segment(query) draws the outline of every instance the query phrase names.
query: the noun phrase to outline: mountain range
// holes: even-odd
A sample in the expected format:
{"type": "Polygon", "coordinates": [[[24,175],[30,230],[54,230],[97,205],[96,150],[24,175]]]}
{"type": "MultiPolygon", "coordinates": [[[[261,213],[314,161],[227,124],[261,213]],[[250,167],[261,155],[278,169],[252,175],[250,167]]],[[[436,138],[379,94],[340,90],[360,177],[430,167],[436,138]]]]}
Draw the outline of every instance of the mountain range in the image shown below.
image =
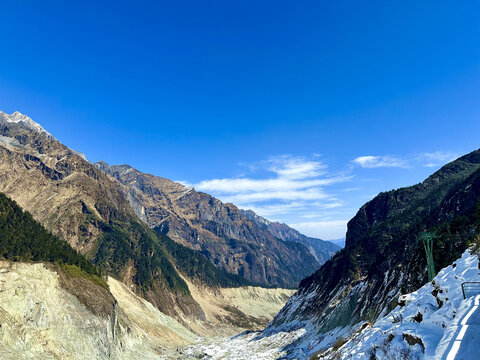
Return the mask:
{"type": "Polygon", "coordinates": [[[448,346],[440,341],[443,335],[452,342],[453,323],[443,331],[457,310],[466,312],[472,304],[462,301],[458,287],[468,270],[468,281],[475,281],[478,258],[467,251],[472,244],[480,249],[480,150],[476,150],[445,165],[419,184],[381,193],[361,207],[349,222],[344,248],[340,250],[332,243],[306,236],[285,224],[277,223],[170,180],[142,172],[128,165],[91,164],[81,153],[68,148],[28,117],[17,112],[10,115],[0,112],[0,256],[8,261],[0,261],[0,358],[13,358],[22,351],[43,358],[79,357],[71,345],[96,358],[155,358],[160,355],[178,359],[227,357],[235,359],[244,357],[316,359],[359,358],[382,358],[382,351],[395,357],[408,353],[422,358],[428,353],[445,352],[448,346]],[[440,274],[430,283],[423,239],[426,233],[433,239],[433,271],[440,274]],[[196,336],[233,335],[244,330],[256,330],[217,342],[194,340],[196,336]],[[404,324],[398,317],[402,312],[419,325],[404,324]],[[173,344],[186,347],[182,352],[165,349],[173,344]],[[426,329],[438,331],[433,343],[426,329]],[[67,333],[77,338],[83,332],[87,335],[76,343],[67,333]],[[90,328],[83,328],[82,317],[87,317],[90,328]],[[417,289],[421,305],[408,300],[417,298],[417,289]],[[294,288],[298,286],[296,291],[272,287],[294,288]]]}
{"type": "Polygon", "coordinates": [[[129,166],[109,166],[104,163],[90,164],[81,153],[68,148],[28,117],[17,112],[10,115],[0,111],[0,191],[15,201],[58,238],[65,241],[106,273],[120,280],[137,294],[148,300],[164,313],[172,316],[202,319],[204,314],[197,301],[192,298],[185,276],[191,281],[213,287],[234,287],[258,284],[269,287],[276,286],[293,288],[306,276],[318,269],[320,263],[302,243],[279,239],[244,216],[238,208],[231,204],[224,204],[211,196],[166,179],[142,173],[129,166]]]}
{"type": "Polygon", "coordinates": [[[332,242],[310,237],[305,235],[283,223],[276,222],[272,222],[256,214],[251,210],[241,210],[243,215],[254,222],[260,227],[265,229],[271,233],[275,237],[287,242],[295,242],[303,244],[321,265],[332,257],[340,248],[340,247],[332,242]]]}
{"type": "Polygon", "coordinates": [[[321,264],[331,257],[338,247],[320,239],[310,239],[285,225],[282,226],[283,231],[273,231],[274,225],[267,227],[255,217],[250,216],[250,212],[242,211],[232,204],[225,204],[210,195],[170,180],[141,172],[128,165],[115,165],[111,166],[104,162],[99,162],[94,165],[115,181],[139,218],[151,227],[156,229],[180,244],[200,252],[217,266],[231,273],[237,274],[257,284],[287,287],[295,287],[301,279],[315,271],[321,264]],[[317,249],[312,252],[313,243],[317,249]]]}

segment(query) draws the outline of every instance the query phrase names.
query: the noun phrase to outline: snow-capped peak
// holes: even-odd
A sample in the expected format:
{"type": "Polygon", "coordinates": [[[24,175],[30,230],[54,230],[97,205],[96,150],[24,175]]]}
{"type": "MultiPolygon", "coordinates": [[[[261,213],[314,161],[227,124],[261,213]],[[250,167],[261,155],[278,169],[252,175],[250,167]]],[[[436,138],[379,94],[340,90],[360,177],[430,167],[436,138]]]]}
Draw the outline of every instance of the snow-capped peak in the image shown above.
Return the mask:
{"type": "Polygon", "coordinates": [[[37,123],[27,116],[23,114],[18,111],[13,112],[12,114],[8,114],[0,110],[0,122],[15,123],[20,124],[29,129],[51,136],[42,126],[37,123]]]}

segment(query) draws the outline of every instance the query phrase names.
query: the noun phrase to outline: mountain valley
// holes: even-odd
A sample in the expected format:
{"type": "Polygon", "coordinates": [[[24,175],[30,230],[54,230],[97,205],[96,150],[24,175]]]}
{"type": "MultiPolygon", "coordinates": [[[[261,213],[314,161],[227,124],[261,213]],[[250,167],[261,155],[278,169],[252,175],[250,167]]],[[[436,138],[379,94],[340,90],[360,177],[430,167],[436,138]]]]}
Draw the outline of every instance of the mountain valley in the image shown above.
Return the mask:
{"type": "Polygon", "coordinates": [[[461,298],[461,282],[478,282],[478,257],[480,218],[480,150],[476,150],[445,165],[419,184],[381,193],[363,205],[349,222],[343,250],[331,242],[306,236],[285,224],[270,221],[254,213],[167,179],[144,173],[128,165],[109,165],[105,162],[89,163],[80,152],[69,149],[26,115],[0,113],[0,357],[7,359],[27,358],[118,359],[142,358],[147,359],[391,359],[440,358],[450,351],[454,336],[461,326],[454,318],[455,313],[467,314],[475,305],[474,300],[461,298]],[[432,264],[425,255],[424,234],[433,239],[432,264]],[[428,268],[437,276],[432,281],[428,268]],[[424,329],[434,329],[434,336],[424,329]]]}

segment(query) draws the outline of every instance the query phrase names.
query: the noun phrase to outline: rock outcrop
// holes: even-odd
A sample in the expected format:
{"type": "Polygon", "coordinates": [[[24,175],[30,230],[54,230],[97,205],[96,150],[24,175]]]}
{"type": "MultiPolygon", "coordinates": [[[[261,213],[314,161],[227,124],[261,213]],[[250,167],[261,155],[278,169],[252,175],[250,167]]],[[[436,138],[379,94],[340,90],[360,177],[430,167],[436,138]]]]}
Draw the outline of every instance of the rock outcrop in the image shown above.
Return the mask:
{"type": "Polygon", "coordinates": [[[311,253],[317,260],[321,264],[325,263],[328,260],[340,249],[340,247],[331,242],[322,240],[321,239],[309,237],[283,223],[276,222],[272,222],[256,214],[251,210],[241,210],[244,215],[261,227],[265,228],[274,236],[282,240],[287,241],[300,243],[307,247],[311,253]]]}
{"type": "MultiPolygon", "coordinates": [[[[185,344],[195,336],[176,322],[178,331],[164,330],[171,338],[164,334],[160,334],[165,323],[157,323],[159,330],[155,333],[142,324],[132,321],[124,311],[123,304],[119,306],[111,295],[112,303],[108,314],[95,314],[62,286],[58,274],[42,264],[11,263],[0,261],[0,358],[7,359],[128,359],[136,358],[149,359],[158,359],[161,354],[165,352],[169,341],[177,340],[177,344],[185,344]]],[[[152,307],[152,314],[162,317],[160,312],[152,307]]],[[[165,317],[174,324],[175,320],[165,317]]]]}

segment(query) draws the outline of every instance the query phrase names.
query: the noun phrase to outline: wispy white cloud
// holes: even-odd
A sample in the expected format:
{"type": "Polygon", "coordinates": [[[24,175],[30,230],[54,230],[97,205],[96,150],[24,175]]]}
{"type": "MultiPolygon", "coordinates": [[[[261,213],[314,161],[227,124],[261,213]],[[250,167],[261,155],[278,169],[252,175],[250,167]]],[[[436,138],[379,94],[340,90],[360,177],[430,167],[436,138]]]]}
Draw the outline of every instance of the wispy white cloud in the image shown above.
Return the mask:
{"type": "Polygon", "coordinates": [[[352,176],[333,174],[329,174],[327,167],[317,155],[310,158],[281,155],[253,165],[248,167],[253,170],[250,177],[240,177],[205,180],[193,185],[198,190],[211,193],[223,201],[233,203],[242,208],[250,209],[263,216],[277,216],[284,214],[300,213],[307,210],[332,208],[339,206],[340,202],[333,192],[327,188],[333,185],[350,181],[352,176]]]}
{"type": "Polygon", "coordinates": [[[256,213],[263,216],[268,218],[269,220],[273,221],[272,216],[286,215],[298,212],[302,212],[306,211],[311,208],[311,204],[308,202],[303,202],[291,201],[293,202],[280,203],[276,202],[271,204],[252,203],[243,205],[244,209],[252,210],[256,213]]]}
{"type": "Polygon", "coordinates": [[[428,167],[434,167],[442,165],[454,160],[459,157],[458,153],[447,151],[437,151],[433,152],[428,152],[420,154],[416,157],[416,160],[423,162],[423,166],[428,167]]]}
{"type": "Polygon", "coordinates": [[[280,157],[269,159],[270,165],[269,170],[277,174],[280,179],[287,179],[294,180],[318,177],[319,176],[325,174],[326,166],[319,161],[310,160],[310,161],[303,158],[295,158],[285,155],[280,157]]]}
{"type": "Polygon", "coordinates": [[[283,215],[295,215],[300,218],[318,218],[324,216],[324,211],[332,211],[330,210],[341,207],[345,204],[339,200],[333,199],[327,202],[319,201],[315,202],[309,201],[295,201],[282,203],[276,202],[270,204],[254,203],[244,204],[242,208],[252,210],[256,213],[266,217],[273,221],[269,216],[275,216],[277,217],[283,215]]]}
{"type": "Polygon", "coordinates": [[[339,176],[319,179],[293,178],[279,177],[268,179],[236,178],[230,178],[205,180],[195,185],[196,188],[203,191],[215,191],[225,193],[241,193],[264,192],[269,192],[271,193],[293,191],[297,190],[308,189],[325,186],[341,182],[349,181],[352,176],[339,176]]]}
{"type": "Polygon", "coordinates": [[[369,155],[367,156],[362,156],[355,158],[352,162],[364,168],[369,168],[392,167],[398,167],[403,168],[407,167],[407,162],[401,158],[387,155],[383,156],[373,156],[369,155]]]}

